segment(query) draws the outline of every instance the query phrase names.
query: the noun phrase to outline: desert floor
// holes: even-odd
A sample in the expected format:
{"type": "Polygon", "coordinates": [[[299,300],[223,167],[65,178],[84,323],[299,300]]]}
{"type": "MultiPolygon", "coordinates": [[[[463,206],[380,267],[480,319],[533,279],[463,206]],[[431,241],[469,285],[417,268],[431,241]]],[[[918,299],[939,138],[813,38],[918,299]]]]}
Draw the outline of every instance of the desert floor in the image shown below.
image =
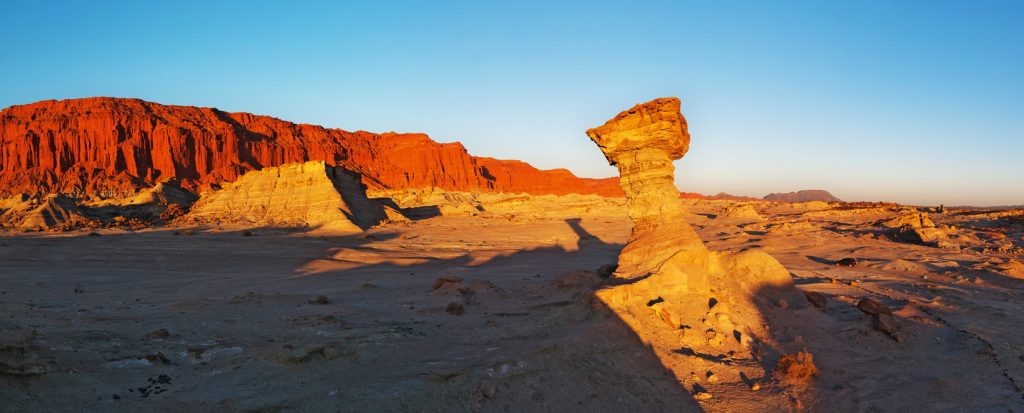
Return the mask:
{"type": "Polygon", "coordinates": [[[717,218],[698,207],[690,220],[710,248],[720,250],[764,249],[786,265],[801,290],[822,292],[828,299],[827,307],[776,308],[766,315],[783,352],[810,351],[821,374],[809,387],[790,386],[770,377],[775,360],[736,359],[684,351],[656,351],[592,295],[602,284],[597,268],[613,263],[632,226],[624,213],[537,218],[442,216],[383,226],[358,235],[336,236],[277,229],[178,228],[50,234],[6,234],[0,238],[0,331],[5,332],[0,361],[42,374],[0,374],[0,411],[437,411],[815,411],[954,411],[993,412],[1024,411],[1024,282],[995,269],[1009,257],[899,243],[873,235],[866,224],[886,217],[884,213],[811,215],[785,210],[762,211],[763,221],[717,218]],[[873,297],[893,308],[904,340],[900,343],[872,327],[871,319],[855,307],[860,297],[873,297]],[[845,256],[860,260],[855,268],[832,265],[845,256]],[[714,397],[697,401],[695,388],[714,397]]]}

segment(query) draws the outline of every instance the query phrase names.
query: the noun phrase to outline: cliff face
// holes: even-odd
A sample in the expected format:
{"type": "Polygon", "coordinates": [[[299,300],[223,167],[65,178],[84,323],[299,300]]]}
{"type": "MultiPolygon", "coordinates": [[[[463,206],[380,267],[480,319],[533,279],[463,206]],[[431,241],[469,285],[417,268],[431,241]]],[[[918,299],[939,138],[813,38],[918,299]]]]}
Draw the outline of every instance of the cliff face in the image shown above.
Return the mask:
{"type": "Polygon", "coordinates": [[[86,98],[13,106],[0,111],[0,195],[62,193],[72,195],[125,195],[174,177],[184,188],[198,192],[219,186],[222,182],[233,181],[247,171],[296,162],[321,161],[359,173],[370,189],[387,189],[432,187],[463,191],[523,192],[534,194],[596,194],[606,196],[622,196],[616,179],[582,179],[565,170],[542,171],[522,162],[472,157],[460,143],[437,143],[422,134],[351,132],[304,124],[296,124],[265,116],[223,112],[213,108],[162,105],[136,99],[86,98]]]}

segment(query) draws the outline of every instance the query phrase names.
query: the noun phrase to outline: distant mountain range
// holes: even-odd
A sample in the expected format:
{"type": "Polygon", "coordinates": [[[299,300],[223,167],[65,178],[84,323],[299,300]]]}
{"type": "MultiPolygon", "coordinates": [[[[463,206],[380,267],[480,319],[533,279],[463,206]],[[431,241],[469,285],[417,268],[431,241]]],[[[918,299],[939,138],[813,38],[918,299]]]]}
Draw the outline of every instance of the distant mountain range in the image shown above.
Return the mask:
{"type": "Polygon", "coordinates": [[[782,202],[809,202],[813,201],[836,202],[843,202],[842,200],[834,196],[826,190],[801,190],[800,191],[785,193],[772,193],[765,196],[764,199],[769,201],[782,202]]]}

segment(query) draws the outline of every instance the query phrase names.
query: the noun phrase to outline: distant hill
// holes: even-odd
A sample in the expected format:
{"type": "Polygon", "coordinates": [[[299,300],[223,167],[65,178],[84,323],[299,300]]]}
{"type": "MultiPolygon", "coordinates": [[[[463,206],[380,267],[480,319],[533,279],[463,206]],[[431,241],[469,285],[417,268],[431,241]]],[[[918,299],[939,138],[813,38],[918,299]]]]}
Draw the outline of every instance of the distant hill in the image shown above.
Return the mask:
{"type": "Polygon", "coordinates": [[[764,199],[769,201],[782,202],[809,202],[814,201],[837,202],[841,202],[843,201],[824,190],[801,190],[796,192],[782,193],[772,193],[765,196],[764,199]]]}

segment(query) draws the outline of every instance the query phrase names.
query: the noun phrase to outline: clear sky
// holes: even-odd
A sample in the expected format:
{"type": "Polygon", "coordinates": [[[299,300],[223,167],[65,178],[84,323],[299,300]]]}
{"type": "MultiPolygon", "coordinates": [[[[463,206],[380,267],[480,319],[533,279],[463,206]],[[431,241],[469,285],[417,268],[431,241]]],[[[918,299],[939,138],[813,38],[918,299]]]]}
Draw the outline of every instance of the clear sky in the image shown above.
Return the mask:
{"type": "Polygon", "coordinates": [[[582,177],[604,177],[616,174],[583,132],[633,105],[660,96],[680,96],[692,135],[691,152],[676,166],[681,191],[751,195],[823,188],[846,200],[886,200],[923,204],[1024,205],[1024,1],[812,1],[528,2],[524,1],[286,2],[0,1],[0,107],[48,99],[99,96],[136,97],[161,103],[218,107],[350,130],[425,132],[440,142],[460,141],[475,155],[525,160],[541,168],[567,167],[582,177]]]}

